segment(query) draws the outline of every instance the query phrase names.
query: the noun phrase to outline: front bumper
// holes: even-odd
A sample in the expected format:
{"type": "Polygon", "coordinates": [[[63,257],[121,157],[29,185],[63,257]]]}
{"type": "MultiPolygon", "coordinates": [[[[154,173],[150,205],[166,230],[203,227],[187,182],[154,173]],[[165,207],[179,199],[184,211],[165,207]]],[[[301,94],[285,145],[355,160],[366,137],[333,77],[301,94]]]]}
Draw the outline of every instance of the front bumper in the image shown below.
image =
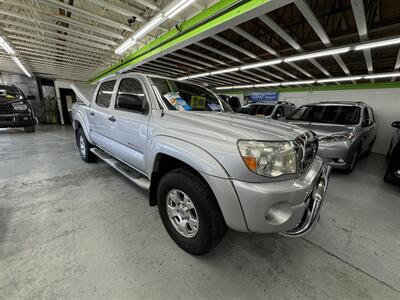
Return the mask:
{"type": "Polygon", "coordinates": [[[341,142],[319,143],[318,154],[324,161],[326,163],[337,169],[346,169],[351,159],[351,152],[353,148],[352,145],[353,145],[352,141],[345,141],[341,142]]]}
{"type": "Polygon", "coordinates": [[[28,112],[22,112],[20,113],[4,114],[0,114],[0,128],[20,127],[33,126],[35,123],[34,119],[33,119],[31,114],[28,112]]]}
{"type": "Polygon", "coordinates": [[[318,220],[320,209],[325,196],[326,188],[328,184],[331,166],[325,164],[317,157],[307,173],[297,179],[283,182],[263,183],[251,183],[233,180],[233,184],[238,195],[247,225],[249,231],[260,233],[274,233],[278,232],[293,236],[301,236],[307,234],[315,225],[318,220]],[[324,184],[323,190],[318,193],[316,191],[318,186],[324,184]]]}

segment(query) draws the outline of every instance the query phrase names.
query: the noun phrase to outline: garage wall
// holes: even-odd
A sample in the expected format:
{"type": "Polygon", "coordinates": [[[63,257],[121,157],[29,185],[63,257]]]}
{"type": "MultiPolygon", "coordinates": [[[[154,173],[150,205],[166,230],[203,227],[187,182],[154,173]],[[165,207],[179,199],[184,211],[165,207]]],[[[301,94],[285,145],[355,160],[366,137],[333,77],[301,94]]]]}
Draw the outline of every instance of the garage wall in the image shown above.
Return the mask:
{"type": "Polygon", "coordinates": [[[309,103],[323,101],[362,101],[368,104],[373,108],[378,124],[378,133],[376,141],[372,151],[377,153],[386,154],[387,150],[389,146],[391,137],[394,129],[390,125],[393,121],[400,120],[400,88],[394,88],[392,89],[376,89],[324,91],[294,92],[280,93],[279,98],[280,101],[287,101],[295,103],[298,106],[309,103]]]}

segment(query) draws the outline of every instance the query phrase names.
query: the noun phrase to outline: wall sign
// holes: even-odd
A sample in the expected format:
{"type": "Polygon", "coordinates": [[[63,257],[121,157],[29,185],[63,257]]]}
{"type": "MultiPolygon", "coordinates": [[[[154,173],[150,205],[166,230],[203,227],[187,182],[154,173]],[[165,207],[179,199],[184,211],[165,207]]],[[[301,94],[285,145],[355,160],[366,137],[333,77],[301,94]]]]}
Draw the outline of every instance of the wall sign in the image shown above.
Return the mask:
{"type": "Polygon", "coordinates": [[[269,101],[274,102],[278,101],[278,92],[253,92],[246,95],[247,97],[249,102],[262,102],[269,101]]]}

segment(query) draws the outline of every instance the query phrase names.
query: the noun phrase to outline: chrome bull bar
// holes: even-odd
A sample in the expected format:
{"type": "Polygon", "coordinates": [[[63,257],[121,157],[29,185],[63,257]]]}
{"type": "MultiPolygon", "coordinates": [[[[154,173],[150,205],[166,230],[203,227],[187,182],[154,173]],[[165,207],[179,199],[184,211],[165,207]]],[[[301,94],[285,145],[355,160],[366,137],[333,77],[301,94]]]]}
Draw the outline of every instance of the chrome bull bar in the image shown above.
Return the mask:
{"type": "Polygon", "coordinates": [[[313,230],[313,229],[318,222],[321,208],[325,197],[329,181],[329,177],[331,172],[331,166],[325,164],[322,168],[317,179],[313,189],[309,197],[310,201],[303,217],[299,224],[293,229],[289,231],[280,234],[287,237],[300,237],[304,236],[313,230]]]}

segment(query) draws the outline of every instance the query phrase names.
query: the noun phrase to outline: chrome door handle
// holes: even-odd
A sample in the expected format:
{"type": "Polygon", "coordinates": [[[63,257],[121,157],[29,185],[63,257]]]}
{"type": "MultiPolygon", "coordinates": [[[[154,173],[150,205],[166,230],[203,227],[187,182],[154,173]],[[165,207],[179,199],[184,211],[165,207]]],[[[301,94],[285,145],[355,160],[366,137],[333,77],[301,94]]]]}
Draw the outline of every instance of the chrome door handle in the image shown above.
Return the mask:
{"type": "Polygon", "coordinates": [[[111,122],[115,122],[117,120],[113,117],[115,116],[112,116],[107,119],[111,121],[111,122]]]}

